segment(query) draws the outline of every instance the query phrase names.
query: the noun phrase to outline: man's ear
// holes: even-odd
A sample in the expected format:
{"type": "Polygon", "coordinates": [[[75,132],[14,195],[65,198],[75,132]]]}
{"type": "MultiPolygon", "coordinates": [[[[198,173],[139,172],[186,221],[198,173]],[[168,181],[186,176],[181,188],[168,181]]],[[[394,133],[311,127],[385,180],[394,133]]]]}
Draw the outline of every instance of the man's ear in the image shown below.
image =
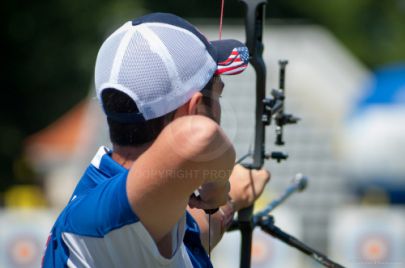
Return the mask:
{"type": "Polygon", "coordinates": [[[197,109],[199,104],[201,103],[202,99],[203,96],[201,92],[197,92],[195,93],[194,93],[190,100],[187,102],[188,106],[188,113],[189,115],[193,115],[197,114],[197,109]]]}
{"type": "Polygon", "coordinates": [[[175,118],[176,118],[187,115],[193,115],[197,114],[197,108],[200,103],[202,100],[202,96],[203,96],[201,92],[197,92],[193,94],[193,95],[190,99],[189,101],[188,101],[177,109],[175,114],[175,118]]]}

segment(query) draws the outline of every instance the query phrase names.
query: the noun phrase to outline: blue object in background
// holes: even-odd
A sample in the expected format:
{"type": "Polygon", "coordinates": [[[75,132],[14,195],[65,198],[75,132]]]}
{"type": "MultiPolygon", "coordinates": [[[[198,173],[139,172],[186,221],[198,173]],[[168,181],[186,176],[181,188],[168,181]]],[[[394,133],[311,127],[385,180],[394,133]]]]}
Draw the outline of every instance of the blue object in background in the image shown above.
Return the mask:
{"type": "MultiPolygon", "coordinates": [[[[357,104],[350,116],[349,121],[364,130],[364,135],[378,135],[375,131],[371,131],[366,127],[365,120],[369,120],[368,122],[375,120],[374,126],[382,124],[381,120],[384,120],[387,127],[392,126],[392,124],[403,125],[405,121],[399,120],[395,121],[381,119],[385,117],[376,117],[375,110],[383,112],[387,116],[386,119],[390,118],[398,118],[396,116],[401,115],[399,118],[405,118],[405,62],[381,67],[375,71],[373,77],[365,87],[363,96],[357,104]]],[[[358,174],[353,177],[350,184],[353,192],[360,199],[365,196],[370,189],[377,188],[384,191],[388,199],[388,202],[392,204],[405,204],[405,173],[394,178],[388,175],[387,164],[391,160],[381,156],[378,160],[381,164],[380,172],[376,173],[370,172],[364,173],[364,177],[358,177],[358,174]]],[[[391,155],[399,161],[403,161],[403,165],[405,165],[405,159],[401,159],[400,144],[403,144],[403,140],[390,140],[393,136],[382,136],[382,142],[395,142],[400,147],[393,149],[391,155]]],[[[365,159],[376,159],[379,155],[379,151],[374,148],[376,144],[370,144],[370,149],[361,155],[365,159]]],[[[405,132],[399,136],[405,137],[405,132]]],[[[369,163],[376,163],[374,160],[369,163]]]]}
{"type": "Polygon", "coordinates": [[[389,65],[376,70],[374,74],[374,78],[371,84],[365,91],[365,95],[363,99],[359,102],[357,106],[357,110],[362,110],[367,108],[367,106],[375,104],[392,105],[405,105],[405,63],[400,63],[402,64],[389,65]]]}

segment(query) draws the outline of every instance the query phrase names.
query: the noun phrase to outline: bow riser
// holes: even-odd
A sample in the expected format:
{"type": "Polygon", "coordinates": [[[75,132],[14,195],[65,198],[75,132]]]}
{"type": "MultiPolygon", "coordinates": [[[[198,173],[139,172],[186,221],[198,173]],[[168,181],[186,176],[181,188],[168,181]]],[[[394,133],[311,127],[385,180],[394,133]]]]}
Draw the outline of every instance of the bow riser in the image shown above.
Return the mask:
{"type": "MultiPolygon", "coordinates": [[[[246,10],[245,17],[246,39],[246,46],[248,47],[250,55],[249,61],[256,73],[256,92],[255,137],[254,150],[252,154],[252,163],[248,164],[244,164],[244,166],[250,169],[259,169],[263,167],[265,156],[265,125],[263,121],[264,107],[263,101],[266,96],[266,66],[262,56],[264,47],[262,40],[265,15],[266,0],[240,0],[245,6],[246,10]]],[[[254,226],[253,227],[252,221],[253,205],[238,212],[238,228],[240,229],[242,238],[241,251],[240,267],[250,267],[251,257],[252,234],[254,226]]]]}

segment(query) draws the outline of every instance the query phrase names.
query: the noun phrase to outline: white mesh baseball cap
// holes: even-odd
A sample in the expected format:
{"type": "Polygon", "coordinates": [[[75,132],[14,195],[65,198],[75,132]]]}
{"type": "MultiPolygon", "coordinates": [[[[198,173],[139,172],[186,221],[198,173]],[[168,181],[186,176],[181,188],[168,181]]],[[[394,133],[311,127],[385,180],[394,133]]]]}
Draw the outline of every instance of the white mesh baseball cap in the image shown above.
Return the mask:
{"type": "Polygon", "coordinates": [[[152,13],[126,23],[109,36],[102,45],[98,53],[95,68],[95,82],[97,97],[103,106],[101,96],[104,89],[111,88],[121,91],[133,99],[139,109],[139,113],[106,113],[108,118],[123,123],[133,123],[148,120],[162,116],[176,109],[188,101],[194,93],[202,89],[208,82],[214,74],[238,74],[247,68],[249,57],[247,47],[242,43],[236,40],[229,40],[209,41],[190,23],[176,15],[164,13],[152,13]]]}

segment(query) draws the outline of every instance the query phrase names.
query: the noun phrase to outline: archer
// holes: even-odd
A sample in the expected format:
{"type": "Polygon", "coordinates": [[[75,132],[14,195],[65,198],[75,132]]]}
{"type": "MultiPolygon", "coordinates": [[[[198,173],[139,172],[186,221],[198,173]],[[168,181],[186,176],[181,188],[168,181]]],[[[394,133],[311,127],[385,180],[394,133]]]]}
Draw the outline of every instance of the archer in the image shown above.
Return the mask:
{"type": "Polygon", "coordinates": [[[241,73],[247,66],[248,52],[244,44],[235,40],[223,40],[210,42],[192,25],[177,16],[161,13],[153,13],[126,23],[109,36],[99,50],[95,68],[96,94],[106,115],[113,149],[101,147],[80,180],[69,202],[60,215],[51,231],[43,262],[44,267],[212,267],[206,251],[218,242],[231,221],[235,211],[251,205],[262,192],[271,175],[265,170],[249,170],[235,164],[235,152],[231,143],[219,126],[221,113],[219,99],[224,87],[220,75],[241,73]],[[209,218],[202,209],[214,214],[209,218]]]}

